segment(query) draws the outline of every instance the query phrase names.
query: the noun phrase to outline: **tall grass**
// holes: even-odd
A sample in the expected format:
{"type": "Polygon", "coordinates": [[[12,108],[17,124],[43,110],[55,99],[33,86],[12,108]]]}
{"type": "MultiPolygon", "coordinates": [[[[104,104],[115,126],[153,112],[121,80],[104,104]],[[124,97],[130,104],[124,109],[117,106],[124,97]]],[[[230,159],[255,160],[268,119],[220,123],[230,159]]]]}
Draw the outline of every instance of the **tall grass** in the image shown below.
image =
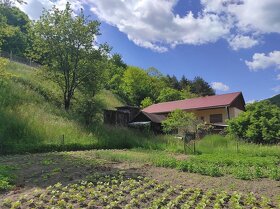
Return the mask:
{"type": "Polygon", "coordinates": [[[251,143],[247,143],[230,137],[226,137],[218,135],[209,135],[211,136],[207,136],[203,139],[198,141],[197,144],[197,149],[200,153],[209,154],[223,154],[227,155],[231,154],[236,154],[238,155],[243,154],[249,156],[273,156],[280,157],[280,149],[279,145],[259,145],[251,143]]]}

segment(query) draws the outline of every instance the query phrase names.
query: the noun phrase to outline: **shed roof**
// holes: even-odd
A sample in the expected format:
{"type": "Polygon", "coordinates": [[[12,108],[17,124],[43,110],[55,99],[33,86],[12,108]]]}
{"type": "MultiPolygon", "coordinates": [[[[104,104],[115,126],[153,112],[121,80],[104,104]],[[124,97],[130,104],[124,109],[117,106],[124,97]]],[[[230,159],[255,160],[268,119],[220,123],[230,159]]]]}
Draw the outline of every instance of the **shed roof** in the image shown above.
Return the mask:
{"type": "Polygon", "coordinates": [[[156,123],[160,123],[167,118],[163,115],[159,115],[151,113],[146,113],[148,112],[141,111],[131,122],[131,123],[136,122],[143,122],[150,121],[156,123]]]}
{"type": "Polygon", "coordinates": [[[160,123],[167,118],[165,117],[167,116],[161,115],[160,115],[149,113],[142,111],[142,113],[148,117],[151,121],[156,123],[160,123]]]}
{"type": "Polygon", "coordinates": [[[209,96],[196,98],[188,99],[162,103],[154,104],[142,110],[147,113],[166,113],[171,112],[177,109],[187,110],[190,109],[205,109],[210,108],[221,107],[230,106],[239,96],[244,102],[243,96],[241,92],[237,92],[233,93],[219,95],[209,96]]]}

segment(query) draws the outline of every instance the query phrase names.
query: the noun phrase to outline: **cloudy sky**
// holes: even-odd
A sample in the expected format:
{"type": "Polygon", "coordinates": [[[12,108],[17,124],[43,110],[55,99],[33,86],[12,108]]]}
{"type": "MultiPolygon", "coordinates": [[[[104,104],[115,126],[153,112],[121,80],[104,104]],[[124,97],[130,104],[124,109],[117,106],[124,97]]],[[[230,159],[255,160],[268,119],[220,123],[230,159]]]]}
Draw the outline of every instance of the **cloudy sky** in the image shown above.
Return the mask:
{"type": "MultiPolygon", "coordinates": [[[[102,36],[98,38],[99,43],[108,42],[113,48],[113,52],[120,53],[128,64],[147,68],[152,66],[167,74],[175,75],[179,78],[183,75],[191,79],[197,76],[201,76],[211,84],[218,94],[239,91],[243,91],[246,101],[260,100],[280,93],[280,0],[154,0],[70,0],[73,10],[77,13],[81,7],[93,19],[99,19],[102,23],[101,30],[102,36]]],[[[39,18],[43,8],[50,9],[54,4],[59,8],[64,8],[67,0],[25,0],[27,5],[17,5],[34,20],[39,18]]]]}

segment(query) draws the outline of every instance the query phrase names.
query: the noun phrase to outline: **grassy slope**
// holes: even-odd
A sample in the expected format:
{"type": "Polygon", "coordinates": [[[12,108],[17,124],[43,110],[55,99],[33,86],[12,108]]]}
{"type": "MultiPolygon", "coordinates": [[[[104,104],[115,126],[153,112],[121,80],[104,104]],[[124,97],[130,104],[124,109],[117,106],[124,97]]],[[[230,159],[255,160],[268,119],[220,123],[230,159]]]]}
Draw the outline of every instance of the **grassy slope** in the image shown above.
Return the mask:
{"type": "MultiPolygon", "coordinates": [[[[4,153],[31,152],[35,152],[57,150],[73,150],[93,148],[128,148],[135,147],[158,148],[161,146],[167,147],[167,143],[159,137],[154,137],[129,130],[125,128],[116,128],[99,125],[98,124],[91,127],[84,127],[75,115],[66,113],[62,107],[60,89],[56,84],[42,78],[40,71],[27,66],[14,63],[10,63],[6,69],[16,76],[4,86],[0,88],[0,138],[2,142],[0,148],[0,152],[4,153]],[[161,143],[156,143],[160,141],[161,139],[161,143]]],[[[96,97],[105,104],[104,108],[108,108],[113,109],[114,107],[124,104],[117,97],[110,92],[104,90],[96,97]]],[[[73,107],[77,106],[73,100],[73,107]]],[[[175,146],[170,145],[169,149],[175,146]]]]}

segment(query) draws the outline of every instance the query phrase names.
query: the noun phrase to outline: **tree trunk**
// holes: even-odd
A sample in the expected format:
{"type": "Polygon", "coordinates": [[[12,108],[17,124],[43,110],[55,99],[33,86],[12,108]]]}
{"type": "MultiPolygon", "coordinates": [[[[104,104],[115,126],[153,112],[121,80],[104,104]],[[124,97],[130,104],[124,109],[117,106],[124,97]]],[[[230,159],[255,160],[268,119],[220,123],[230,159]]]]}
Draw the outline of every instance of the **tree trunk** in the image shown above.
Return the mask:
{"type": "Polygon", "coordinates": [[[70,108],[70,98],[66,97],[64,97],[64,107],[67,112],[70,108]]]}

